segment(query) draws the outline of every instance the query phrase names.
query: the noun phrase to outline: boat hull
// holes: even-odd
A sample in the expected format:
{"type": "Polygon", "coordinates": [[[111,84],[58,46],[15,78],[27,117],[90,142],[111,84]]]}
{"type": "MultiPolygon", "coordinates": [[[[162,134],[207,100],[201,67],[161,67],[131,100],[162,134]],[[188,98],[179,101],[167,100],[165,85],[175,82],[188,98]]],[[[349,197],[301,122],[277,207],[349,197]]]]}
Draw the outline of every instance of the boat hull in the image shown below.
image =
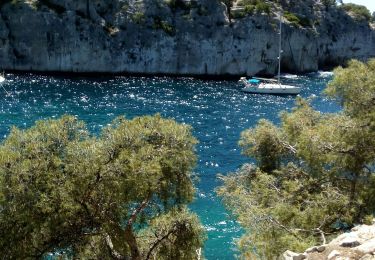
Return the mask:
{"type": "Polygon", "coordinates": [[[257,86],[250,85],[246,84],[242,91],[249,93],[258,94],[264,94],[285,95],[297,95],[300,93],[301,89],[300,87],[290,86],[291,85],[267,84],[261,84],[257,86]]]}

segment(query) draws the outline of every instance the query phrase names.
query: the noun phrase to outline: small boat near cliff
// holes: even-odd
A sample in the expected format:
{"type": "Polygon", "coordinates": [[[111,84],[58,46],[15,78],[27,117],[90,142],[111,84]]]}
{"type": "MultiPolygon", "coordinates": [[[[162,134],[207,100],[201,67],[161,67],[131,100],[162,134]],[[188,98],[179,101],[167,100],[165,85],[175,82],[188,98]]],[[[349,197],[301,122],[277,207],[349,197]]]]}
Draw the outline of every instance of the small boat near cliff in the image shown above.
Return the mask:
{"type": "Polygon", "coordinates": [[[6,82],[5,75],[6,74],[2,73],[0,75],[0,86],[5,92],[8,97],[10,95],[8,91],[4,88],[3,84],[6,82]]]}
{"type": "Polygon", "coordinates": [[[246,79],[246,77],[243,77],[238,81],[246,86],[241,90],[249,93],[260,94],[264,94],[287,95],[296,95],[300,93],[301,89],[302,88],[290,85],[281,84],[280,78],[281,68],[281,56],[282,52],[281,47],[282,17],[280,13],[279,22],[279,45],[278,68],[278,75],[277,79],[272,79],[256,78],[246,79]]]}
{"type": "Polygon", "coordinates": [[[281,84],[280,81],[272,79],[263,79],[255,78],[249,79],[249,80],[244,77],[240,78],[240,82],[244,84],[245,86],[242,90],[242,91],[250,93],[259,94],[264,94],[287,95],[297,95],[300,93],[301,89],[302,88],[290,85],[281,84]]]}
{"type": "Polygon", "coordinates": [[[3,74],[0,74],[0,84],[3,84],[1,83],[5,82],[5,78],[3,74]]]}

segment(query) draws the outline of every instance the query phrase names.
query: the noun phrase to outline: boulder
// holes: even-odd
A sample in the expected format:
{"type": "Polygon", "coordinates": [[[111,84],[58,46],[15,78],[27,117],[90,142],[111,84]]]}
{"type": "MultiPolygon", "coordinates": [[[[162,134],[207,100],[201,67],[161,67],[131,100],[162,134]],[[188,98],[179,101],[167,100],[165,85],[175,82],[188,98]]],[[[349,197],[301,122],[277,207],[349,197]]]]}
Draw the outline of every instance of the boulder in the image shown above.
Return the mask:
{"type": "Polygon", "coordinates": [[[285,251],[283,255],[283,260],[301,260],[306,259],[306,255],[293,252],[288,250],[289,251],[285,251]]]}
{"type": "Polygon", "coordinates": [[[316,246],[309,248],[306,250],[305,249],[305,253],[309,254],[310,253],[319,252],[323,252],[326,248],[326,246],[324,245],[320,245],[322,246],[316,246]]]}
{"type": "Polygon", "coordinates": [[[325,259],[332,260],[375,260],[375,223],[372,225],[360,225],[355,227],[349,232],[344,233],[340,235],[329,243],[324,245],[311,247],[305,250],[303,254],[294,253],[287,250],[284,254],[284,259],[290,260],[295,259],[292,257],[298,257],[303,256],[303,259],[312,260],[321,260],[325,259]]]}
{"type": "Polygon", "coordinates": [[[366,241],[362,244],[359,246],[355,247],[355,249],[363,254],[374,254],[375,256],[375,235],[374,238],[370,239],[366,241]]]}
{"type": "Polygon", "coordinates": [[[345,247],[355,247],[361,244],[359,241],[360,241],[359,237],[354,233],[349,233],[345,234],[344,238],[339,244],[340,246],[345,247]]]}
{"type": "Polygon", "coordinates": [[[327,259],[330,260],[334,259],[339,256],[340,256],[340,252],[336,250],[334,250],[328,255],[327,259]]]}
{"type": "Polygon", "coordinates": [[[367,254],[365,255],[358,260],[375,260],[375,255],[367,254]]]}

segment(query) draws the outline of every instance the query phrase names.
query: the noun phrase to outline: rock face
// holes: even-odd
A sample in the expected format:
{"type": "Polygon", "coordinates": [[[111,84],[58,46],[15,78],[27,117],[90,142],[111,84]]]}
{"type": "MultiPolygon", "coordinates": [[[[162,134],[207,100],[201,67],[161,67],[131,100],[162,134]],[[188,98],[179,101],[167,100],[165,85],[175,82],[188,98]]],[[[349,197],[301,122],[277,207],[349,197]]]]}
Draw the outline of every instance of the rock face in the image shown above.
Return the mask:
{"type": "MultiPolygon", "coordinates": [[[[258,13],[230,20],[226,6],[218,0],[79,0],[1,0],[0,5],[0,70],[79,72],[94,72],[193,75],[238,75],[273,74],[277,73],[278,39],[278,19],[275,14],[258,13]]],[[[283,48],[282,67],[284,71],[302,72],[315,71],[325,66],[342,64],[346,60],[353,58],[364,60],[370,57],[375,57],[375,30],[366,22],[358,22],[337,7],[325,7],[317,0],[303,0],[297,10],[289,10],[305,16],[311,21],[310,25],[304,27],[293,25],[284,19],[282,43],[283,48]]]]}
{"type": "Polygon", "coordinates": [[[373,225],[361,225],[354,228],[349,232],[342,234],[328,244],[307,249],[304,253],[295,253],[290,251],[286,251],[281,258],[284,260],[298,260],[302,259],[313,260],[321,260],[325,259],[332,260],[375,260],[375,220],[373,225]]]}

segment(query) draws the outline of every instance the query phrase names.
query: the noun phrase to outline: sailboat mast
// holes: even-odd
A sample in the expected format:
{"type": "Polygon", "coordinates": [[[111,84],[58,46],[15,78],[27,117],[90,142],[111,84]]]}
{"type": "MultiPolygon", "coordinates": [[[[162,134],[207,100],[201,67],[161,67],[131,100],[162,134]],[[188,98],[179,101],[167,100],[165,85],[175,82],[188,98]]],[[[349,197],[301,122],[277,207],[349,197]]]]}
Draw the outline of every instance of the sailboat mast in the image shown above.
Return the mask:
{"type": "Polygon", "coordinates": [[[282,25],[282,14],[280,11],[279,16],[279,53],[278,60],[279,64],[278,65],[278,83],[280,86],[280,81],[281,65],[281,52],[282,54],[281,45],[281,41],[282,25]]]}

